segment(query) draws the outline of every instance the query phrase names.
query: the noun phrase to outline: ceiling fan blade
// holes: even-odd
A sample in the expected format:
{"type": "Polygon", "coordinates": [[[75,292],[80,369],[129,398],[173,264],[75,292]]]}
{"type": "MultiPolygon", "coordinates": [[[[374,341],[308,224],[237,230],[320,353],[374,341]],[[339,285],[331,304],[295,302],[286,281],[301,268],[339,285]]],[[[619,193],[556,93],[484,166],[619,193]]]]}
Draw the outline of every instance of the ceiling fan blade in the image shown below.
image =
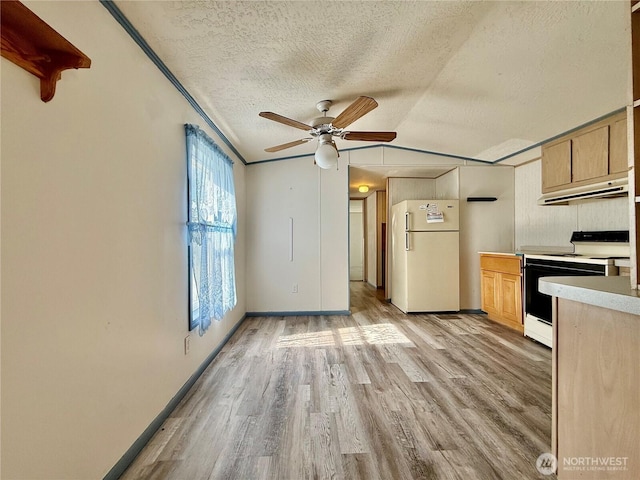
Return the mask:
{"type": "Polygon", "coordinates": [[[340,137],[346,140],[368,141],[381,142],[390,142],[396,138],[396,132],[388,132],[352,131],[344,132],[340,137]]]}
{"type": "Polygon", "coordinates": [[[290,126],[303,130],[308,131],[312,129],[312,127],[303,123],[283,116],[272,112],[260,112],[259,116],[290,126]]]}
{"type": "Polygon", "coordinates": [[[313,139],[311,138],[305,138],[307,139],[303,139],[290,142],[265,149],[266,152],[276,152],[282,150],[299,145],[306,143],[311,140],[313,139]]]}
{"type": "Polygon", "coordinates": [[[374,109],[379,105],[373,98],[365,96],[360,96],[339,115],[332,123],[333,126],[338,129],[343,129],[374,109]]]}

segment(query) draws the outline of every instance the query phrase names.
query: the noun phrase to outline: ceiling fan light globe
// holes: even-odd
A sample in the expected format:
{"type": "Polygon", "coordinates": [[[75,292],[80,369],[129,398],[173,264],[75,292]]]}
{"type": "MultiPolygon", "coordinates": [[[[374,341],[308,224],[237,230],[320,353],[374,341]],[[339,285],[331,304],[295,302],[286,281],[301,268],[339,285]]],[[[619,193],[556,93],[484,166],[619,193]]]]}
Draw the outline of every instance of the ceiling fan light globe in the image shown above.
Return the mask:
{"type": "Polygon", "coordinates": [[[320,168],[327,169],[333,168],[337,165],[338,153],[336,149],[329,143],[321,143],[315,153],[315,159],[316,163],[320,168]]]}

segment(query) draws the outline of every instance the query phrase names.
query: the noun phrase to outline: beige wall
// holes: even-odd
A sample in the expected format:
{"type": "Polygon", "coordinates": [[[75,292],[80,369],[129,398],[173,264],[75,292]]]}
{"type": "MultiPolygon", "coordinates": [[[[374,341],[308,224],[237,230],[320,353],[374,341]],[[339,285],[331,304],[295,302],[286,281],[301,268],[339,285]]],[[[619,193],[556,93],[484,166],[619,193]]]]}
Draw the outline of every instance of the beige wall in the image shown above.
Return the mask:
{"type": "Polygon", "coordinates": [[[185,356],[183,344],[188,333],[187,308],[186,168],[183,123],[195,123],[207,130],[203,121],[99,2],[27,2],[27,6],[93,59],[91,69],[65,71],[51,103],[40,102],[38,80],[3,58],[1,67],[2,129],[1,157],[2,439],[2,479],[102,479],[245,313],[245,167],[237,160],[234,168],[240,217],[236,253],[239,304],[223,321],[214,323],[204,338],[191,333],[191,352],[185,356]]]}

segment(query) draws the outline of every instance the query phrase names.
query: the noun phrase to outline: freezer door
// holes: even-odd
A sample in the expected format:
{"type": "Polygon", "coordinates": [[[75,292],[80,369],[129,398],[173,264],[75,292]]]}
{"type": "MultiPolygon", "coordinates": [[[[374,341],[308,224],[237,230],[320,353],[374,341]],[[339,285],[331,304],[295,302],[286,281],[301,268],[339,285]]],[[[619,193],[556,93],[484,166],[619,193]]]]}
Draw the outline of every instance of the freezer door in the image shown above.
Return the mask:
{"type": "Polygon", "coordinates": [[[407,230],[414,231],[454,231],[459,229],[459,200],[412,200],[404,202],[406,210],[405,226],[407,230]]]}
{"type": "Polygon", "coordinates": [[[407,295],[406,312],[415,312],[459,311],[459,232],[411,232],[408,234],[409,246],[406,262],[406,281],[407,295]]]}

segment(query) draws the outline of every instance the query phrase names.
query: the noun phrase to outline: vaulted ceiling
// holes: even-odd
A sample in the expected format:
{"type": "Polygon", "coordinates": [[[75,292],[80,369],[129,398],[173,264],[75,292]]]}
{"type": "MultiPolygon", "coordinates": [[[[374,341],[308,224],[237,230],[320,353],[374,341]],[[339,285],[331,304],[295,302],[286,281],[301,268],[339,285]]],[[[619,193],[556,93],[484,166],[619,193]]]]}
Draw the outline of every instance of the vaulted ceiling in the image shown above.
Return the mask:
{"type": "MultiPolygon", "coordinates": [[[[354,130],[398,131],[393,145],[432,152],[439,152],[489,161],[497,160],[623,107],[627,101],[630,57],[629,2],[565,1],[556,2],[418,1],[248,1],[115,1],[117,6],[248,163],[314,153],[314,141],[272,154],[263,149],[302,138],[306,132],[259,117],[260,111],[271,111],[305,123],[320,115],[315,106],[318,101],[328,99],[334,102],[329,114],[335,117],[360,94],[374,97],[380,106],[348,127],[354,130]]],[[[337,139],[339,150],[368,144],[337,139]]]]}

